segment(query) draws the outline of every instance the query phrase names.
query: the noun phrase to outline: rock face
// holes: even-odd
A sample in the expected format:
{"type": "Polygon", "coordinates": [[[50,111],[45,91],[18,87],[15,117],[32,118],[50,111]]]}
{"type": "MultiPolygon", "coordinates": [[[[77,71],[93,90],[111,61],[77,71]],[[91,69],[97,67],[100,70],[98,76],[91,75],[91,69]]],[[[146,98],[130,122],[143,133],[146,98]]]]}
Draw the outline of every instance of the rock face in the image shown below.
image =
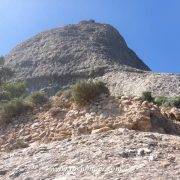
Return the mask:
{"type": "Polygon", "coordinates": [[[136,55],[133,51],[128,48],[125,41],[118,31],[111,26],[105,24],[95,23],[91,21],[83,21],[76,25],[68,25],[63,28],[59,28],[38,34],[38,35],[26,41],[15,48],[6,58],[6,62],[16,68],[19,68],[21,74],[25,77],[41,76],[57,74],[66,74],[81,70],[84,71],[89,68],[94,68],[99,66],[118,65],[127,65],[138,69],[145,70],[150,70],[136,55]]]}
{"type": "MultiPolygon", "coordinates": [[[[106,82],[117,72],[130,72],[130,76],[133,76],[132,72],[136,72],[140,77],[149,76],[154,76],[151,72],[147,73],[151,69],[143,63],[131,49],[129,49],[125,41],[116,29],[109,25],[97,23],[91,20],[89,21],[83,21],[75,25],[68,25],[62,28],[58,28],[43,32],[24,42],[16,47],[7,55],[5,64],[16,70],[15,80],[19,79],[28,80],[29,86],[31,91],[44,89],[52,94],[62,87],[66,87],[78,79],[83,78],[96,78],[104,76],[106,82]]],[[[163,75],[160,79],[160,84],[164,83],[165,85],[168,92],[176,94],[179,92],[179,88],[169,89],[173,84],[179,82],[179,76],[167,78],[163,75]],[[164,82],[164,76],[166,81],[164,82]],[[170,82],[171,84],[167,86],[170,82]]],[[[109,84],[112,90],[114,83],[118,84],[118,88],[122,90],[128,95],[124,82],[120,85],[115,77],[109,84]]],[[[138,80],[138,76],[134,76],[136,84],[141,83],[141,77],[139,82],[138,80]]],[[[143,84],[145,89],[149,85],[147,81],[147,84],[143,84]]],[[[124,75],[119,74],[121,80],[124,75]]],[[[123,92],[118,91],[117,94],[121,94],[123,92]]],[[[133,94],[139,94],[137,93],[134,90],[133,94]]],[[[150,86],[154,87],[154,83],[150,86]]]]}

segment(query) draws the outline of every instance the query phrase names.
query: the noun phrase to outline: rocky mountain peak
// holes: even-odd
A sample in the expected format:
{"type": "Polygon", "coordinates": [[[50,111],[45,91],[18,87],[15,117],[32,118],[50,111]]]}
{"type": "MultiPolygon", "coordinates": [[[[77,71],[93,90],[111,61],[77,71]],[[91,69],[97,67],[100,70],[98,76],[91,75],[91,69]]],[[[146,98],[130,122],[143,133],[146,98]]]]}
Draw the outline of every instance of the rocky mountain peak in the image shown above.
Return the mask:
{"type": "Polygon", "coordinates": [[[124,39],[116,29],[110,25],[106,24],[98,23],[93,20],[82,21],[77,24],[73,24],[58,28],[53,29],[40,33],[33,37],[18,45],[7,55],[5,64],[16,71],[16,75],[14,76],[14,80],[26,80],[29,84],[29,89],[32,91],[36,91],[42,89],[51,94],[55,93],[58,89],[66,87],[80,79],[99,78],[108,83],[111,93],[119,95],[121,94],[132,95],[130,94],[137,95],[141,94],[141,91],[149,90],[153,90],[153,93],[162,95],[162,90],[155,86],[162,86],[164,95],[175,95],[179,93],[179,86],[177,85],[179,81],[179,76],[167,74],[166,75],[162,74],[159,75],[151,72],[149,67],[128,47],[124,39]]]}
{"type": "Polygon", "coordinates": [[[39,34],[33,37],[14,48],[6,58],[6,64],[18,69],[18,73],[22,76],[27,77],[33,77],[54,74],[65,74],[69,72],[73,72],[79,70],[84,70],[88,68],[94,68],[100,66],[113,66],[111,65],[119,66],[126,65],[135,68],[143,70],[150,70],[137,56],[132,50],[128,48],[125,41],[116,29],[109,25],[97,23],[91,19],[90,21],[82,21],[78,24],[65,26],[65,27],[53,29],[39,34]]]}

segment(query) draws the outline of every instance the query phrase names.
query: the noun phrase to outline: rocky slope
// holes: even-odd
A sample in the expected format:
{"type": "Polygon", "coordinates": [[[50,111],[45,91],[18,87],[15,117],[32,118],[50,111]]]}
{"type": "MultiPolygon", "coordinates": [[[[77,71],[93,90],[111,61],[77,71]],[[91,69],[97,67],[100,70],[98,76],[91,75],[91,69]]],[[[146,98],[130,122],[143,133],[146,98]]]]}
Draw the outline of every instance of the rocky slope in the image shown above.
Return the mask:
{"type": "Polygon", "coordinates": [[[141,96],[142,92],[146,91],[150,91],[155,96],[163,96],[161,95],[168,96],[179,96],[180,94],[180,75],[167,73],[160,73],[144,72],[130,71],[132,72],[126,71],[112,71],[114,72],[109,72],[102,76],[103,77],[96,78],[102,80],[107,83],[110,89],[111,93],[112,94],[117,96],[120,95],[128,95],[126,96],[132,95],[141,96]]]}
{"type": "Polygon", "coordinates": [[[34,108],[33,112],[14,118],[13,123],[0,128],[0,179],[55,179],[82,179],[86,177],[88,179],[114,179],[118,178],[125,179],[137,178],[146,179],[159,178],[168,179],[172,177],[175,179],[180,177],[179,167],[180,159],[179,149],[180,121],[180,109],[159,107],[151,103],[143,101],[136,97],[125,97],[118,98],[111,96],[101,96],[98,100],[91,104],[81,108],[72,102],[62,94],[61,96],[53,96],[50,101],[42,106],[34,108]],[[149,131],[149,133],[144,133],[141,131],[149,131]],[[156,134],[152,132],[158,132],[162,134],[156,134]]]}
{"type": "Polygon", "coordinates": [[[139,95],[142,91],[151,89],[154,90],[154,94],[161,94],[173,96],[180,93],[180,75],[161,74],[159,75],[155,73],[146,72],[150,70],[148,66],[143,63],[131,49],[129,49],[125,41],[116,29],[109,25],[97,23],[91,20],[92,21],[83,21],[78,24],[66,26],[62,28],[58,28],[43,32],[24,42],[13,49],[6,57],[6,65],[11,67],[16,70],[15,80],[19,79],[28,80],[29,86],[31,91],[43,89],[51,94],[55,93],[57,89],[65,87],[82,78],[104,78],[104,81],[108,82],[111,92],[118,95],[124,93],[128,95],[139,95]],[[133,88],[133,92],[128,90],[133,88]]]}
{"type": "Polygon", "coordinates": [[[48,144],[44,144],[32,143],[29,148],[15,150],[13,153],[0,153],[0,179],[4,180],[15,179],[20,180],[24,179],[33,180],[51,179],[62,180],[82,180],[86,179],[91,180],[124,179],[149,179],[147,180],[156,179],[170,180],[168,179],[178,180],[180,176],[180,137],[160,134],[139,132],[120,128],[120,129],[104,132],[99,134],[85,135],[74,138],[48,144]]]}

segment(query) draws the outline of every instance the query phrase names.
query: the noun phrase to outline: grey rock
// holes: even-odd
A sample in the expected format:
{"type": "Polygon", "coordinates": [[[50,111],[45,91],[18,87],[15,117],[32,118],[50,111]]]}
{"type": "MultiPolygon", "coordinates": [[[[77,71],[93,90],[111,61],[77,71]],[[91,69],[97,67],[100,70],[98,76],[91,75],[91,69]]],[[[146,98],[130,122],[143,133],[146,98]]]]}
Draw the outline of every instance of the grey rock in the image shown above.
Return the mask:
{"type": "Polygon", "coordinates": [[[25,167],[26,168],[27,167],[21,166],[20,166],[16,168],[12,174],[10,174],[11,179],[12,178],[16,178],[20,176],[20,175],[26,171],[25,167]]]}
{"type": "Polygon", "coordinates": [[[124,158],[133,157],[135,157],[137,153],[137,152],[134,148],[133,150],[131,149],[127,150],[125,150],[119,153],[121,154],[118,154],[124,158]]]}
{"type": "Polygon", "coordinates": [[[146,148],[141,148],[137,150],[137,155],[142,156],[147,155],[145,154],[150,154],[152,151],[150,149],[146,148]]]}
{"type": "Polygon", "coordinates": [[[0,176],[6,175],[7,174],[8,170],[4,169],[0,169],[0,176]]]}

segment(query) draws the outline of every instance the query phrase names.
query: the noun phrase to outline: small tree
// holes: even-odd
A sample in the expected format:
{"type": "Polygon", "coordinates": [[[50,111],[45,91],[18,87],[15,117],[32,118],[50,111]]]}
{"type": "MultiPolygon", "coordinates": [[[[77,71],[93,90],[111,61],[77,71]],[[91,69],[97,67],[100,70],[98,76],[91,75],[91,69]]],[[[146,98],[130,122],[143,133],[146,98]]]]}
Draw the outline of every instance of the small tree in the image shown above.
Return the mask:
{"type": "Polygon", "coordinates": [[[141,99],[144,101],[153,102],[154,100],[153,96],[152,98],[152,93],[148,91],[146,91],[142,93],[141,99]]]}
{"type": "Polygon", "coordinates": [[[0,66],[0,85],[3,85],[1,84],[5,82],[10,78],[14,75],[14,74],[13,70],[7,67],[2,66],[1,68],[0,66]]]}
{"type": "Polygon", "coordinates": [[[71,90],[72,92],[72,97],[75,102],[80,105],[84,105],[91,102],[92,101],[96,100],[101,94],[109,94],[109,90],[108,89],[104,83],[100,81],[96,81],[91,80],[87,81],[82,81],[78,82],[73,86],[71,90]]]}

